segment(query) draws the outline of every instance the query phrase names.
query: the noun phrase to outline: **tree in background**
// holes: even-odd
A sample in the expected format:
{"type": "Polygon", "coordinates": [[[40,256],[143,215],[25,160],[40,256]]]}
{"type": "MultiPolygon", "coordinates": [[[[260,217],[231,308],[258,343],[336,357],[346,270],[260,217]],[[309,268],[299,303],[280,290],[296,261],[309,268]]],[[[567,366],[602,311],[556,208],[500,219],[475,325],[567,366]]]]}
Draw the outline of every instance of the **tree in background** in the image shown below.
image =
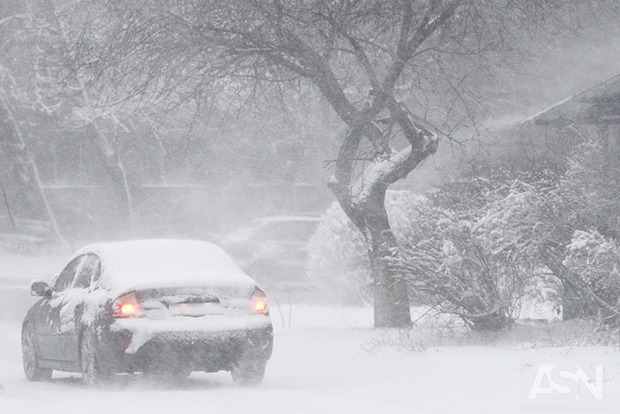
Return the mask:
{"type": "Polygon", "coordinates": [[[41,63],[37,48],[54,38],[54,34],[32,9],[21,4],[7,3],[0,9],[0,157],[4,168],[0,169],[0,184],[2,188],[4,209],[7,213],[11,226],[15,225],[14,214],[18,213],[24,218],[49,219],[53,236],[58,241],[64,240],[56,218],[43,187],[35,154],[28,142],[26,130],[30,124],[46,117],[55,110],[54,105],[46,98],[51,74],[41,63]]]}
{"type": "MultiPolygon", "coordinates": [[[[98,148],[115,189],[121,188],[116,205],[127,214],[116,214],[123,228],[131,228],[131,207],[129,191],[122,163],[112,140],[105,135],[101,117],[95,114],[87,91],[81,83],[61,86],[61,62],[66,62],[67,40],[62,22],[58,20],[54,2],[44,2],[36,0],[30,0],[23,2],[16,2],[1,10],[7,15],[0,17],[0,28],[3,34],[0,44],[2,55],[0,59],[0,79],[2,83],[0,90],[0,115],[6,127],[4,137],[6,151],[7,165],[13,165],[15,179],[7,180],[21,187],[16,197],[24,202],[22,213],[31,217],[44,218],[50,221],[59,240],[62,229],[44,185],[49,183],[49,178],[41,175],[39,165],[50,161],[53,156],[48,129],[63,128],[82,134],[84,139],[91,138],[98,148]]],[[[79,184],[80,177],[72,177],[79,184]]]]}

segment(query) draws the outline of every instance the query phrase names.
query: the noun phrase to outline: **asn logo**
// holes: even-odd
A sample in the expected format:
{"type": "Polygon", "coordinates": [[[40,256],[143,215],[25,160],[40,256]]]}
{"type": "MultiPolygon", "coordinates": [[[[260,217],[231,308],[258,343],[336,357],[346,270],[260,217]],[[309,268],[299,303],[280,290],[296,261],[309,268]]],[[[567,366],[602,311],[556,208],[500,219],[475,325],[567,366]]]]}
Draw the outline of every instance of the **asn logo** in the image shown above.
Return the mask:
{"type": "Polygon", "coordinates": [[[586,389],[593,398],[599,400],[603,399],[603,366],[599,364],[595,365],[594,370],[594,376],[589,375],[580,365],[563,365],[551,364],[549,365],[540,365],[539,369],[533,382],[528,395],[529,400],[535,399],[542,394],[550,394],[555,393],[567,395],[573,399],[580,399],[586,389]]]}

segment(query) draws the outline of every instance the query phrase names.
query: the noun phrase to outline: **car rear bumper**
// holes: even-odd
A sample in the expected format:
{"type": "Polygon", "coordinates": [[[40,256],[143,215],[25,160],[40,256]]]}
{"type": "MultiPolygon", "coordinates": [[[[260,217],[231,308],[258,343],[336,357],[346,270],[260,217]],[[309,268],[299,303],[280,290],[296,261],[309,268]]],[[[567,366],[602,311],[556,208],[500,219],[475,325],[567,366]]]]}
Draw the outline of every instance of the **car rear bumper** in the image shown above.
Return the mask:
{"type": "Polygon", "coordinates": [[[118,320],[107,329],[101,331],[98,351],[98,358],[103,369],[112,372],[168,371],[178,369],[196,371],[208,371],[229,370],[239,360],[250,355],[254,358],[266,361],[271,357],[273,342],[273,331],[269,316],[253,316],[249,318],[229,318],[225,321],[206,318],[190,318],[184,321],[180,321],[118,320]]]}

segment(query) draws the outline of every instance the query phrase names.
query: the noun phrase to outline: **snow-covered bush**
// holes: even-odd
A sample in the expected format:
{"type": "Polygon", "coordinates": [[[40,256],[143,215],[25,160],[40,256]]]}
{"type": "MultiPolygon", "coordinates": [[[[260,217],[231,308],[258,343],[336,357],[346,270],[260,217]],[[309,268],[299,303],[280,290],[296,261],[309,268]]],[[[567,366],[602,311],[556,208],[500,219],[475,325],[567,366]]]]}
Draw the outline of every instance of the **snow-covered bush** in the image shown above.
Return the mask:
{"type": "Polygon", "coordinates": [[[616,317],[620,316],[620,249],[615,241],[605,237],[596,231],[584,231],[576,230],[567,249],[567,255],[563,262],[568,271],[571,283],[575,285],[583,297],[586,313],[595,314],[600,313],[607,316],[616,317]]]}
{"type": "MultiPolygon", "coordinates": [[[[338,203],[334,202],[323,215],[322,221],[310,242],[307,266],[307,277],[313,284],[321,290],[324,297],[340,303],[349,305],[369,303],[371,299],[372,284],[371,271],[366,245],[363,236],[347,217],[338,203]]],[[[425,197],[403,190],[398,191],[389,191],[386,196],[386,207],[394,233],[398,239],[411,230],[413,222],[417,216],[416,206],[426,201],[425,197]]]]}
{"type": "Polygon", "coordinates": [[[544,255],[545,247],[555,236],[554,231],[557,222],[554,217],[553,200],[554,183],[544,180],[532,183],[527,183],[517,180],[510,184],[506,193],[502,189],[496,200],[491,203],[483,217],[477,223],[482,243],[498,265],[500,271],[506,274],[512,274],[516,283],[512,291],[514,304],[512,308],[518,312],[518,316],[539,319],[555,320],[560,317],[562,285],[560,280],[552,274],[546,264],[544,255]]]}
{"type": "Polygon", "coordinates": [[[437,217],[424,218],[423,230],[407,239],[402,246],[400,255],[394,258],[393,265],[409,276],[412,296],[435,307],[443,313],[457,314],[473,329],[499,329],[507,324],[510,313],[509,298],[512,286],[498,270],[496,265],[475,234],[473,221],[457,217],[437,219],[437,217]]]}
{"type": "MultiPolygon", "coordinates": [[[[443,312],[457,314],[473,329],[498,329],[506,325],[519,314],[520,306],[528,287],[546,282],[541,276],[538,250],[546,235],[546,229],[539,221],[538,213],[543,200],[537,188],[517,181],[507,186],[492,188],[488,182],[470,181],[447,187],[436,193],[431,202],[417,207],[422,209],[415,215],[420,218],[411,224],[409,233],[403,242],[400,254],[393,262],[396,267],[408,275],[411,282],[411,293],[421,301],[432,305],[443,312]]],[[[548,287],[556,289],[557,284],[548,287]]]]}

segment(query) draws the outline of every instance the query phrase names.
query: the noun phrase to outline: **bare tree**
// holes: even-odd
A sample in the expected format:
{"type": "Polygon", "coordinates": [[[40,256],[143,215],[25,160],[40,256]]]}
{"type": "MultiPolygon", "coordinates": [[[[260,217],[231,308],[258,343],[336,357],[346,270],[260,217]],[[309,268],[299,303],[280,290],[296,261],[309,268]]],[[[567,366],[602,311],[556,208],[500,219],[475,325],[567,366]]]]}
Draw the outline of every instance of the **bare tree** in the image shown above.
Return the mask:
{"type": "MultiPolygon", "coordinates": [[[[74,106],[73,115],[69,121],[76,128],[85,128],[98,149],[101,158],[111,180],[120,222],[119,226],[123,234],[134,234],[134,218],[132,202],[132,194],[125,166],[113,138],[105,131],[106,118],[112,118],[113,123],[119,124],[118,115],[111,111],[101,113],[97,112],[96,100],[92,99],[86,86],[81,79],[75,79],[74,83],[65,85],[70,97],[69,101],[74,106]]],[[[60,12],[57,8],[70,7],[72,3],[54,0],[39,6],[47,14],[47,18],[57,34],[57,40],[61,45],[60,58],[67,62],[71,61],[67,51],[70,47],[65,21],[59,18],[60,12]]]]}
{"type": "Polygon", "coordinates": [[[55,122],[69,128],[87,129],[86,137],[91,137],[96,145],[113,184],[121,220],[120,227],[131,234],[133,225],[131,198],[128,182],[123,164],[113,141],[105,132],[103,117],[95,112],[88,92],[80,81],[63,90],[59,86],[58,63],[64,59],[67,45],[63,22],[56,17],[55,2],[41,2],[37,0],[29,0],[2,11],[7,14],[0,17],[0,50],[3,54],[0,58],[0,122],[5,125],[1,140],[15,172],[11,180],[21,189],[22,197],[33,209],[46,210],[37,213],[49,217],[54,231],[60,236],[60,230],[43,188],[46,177],[41,178],[35,156],[48,156],[33,150],[41,137],[41,132],[32,127],[36,121],[55,122]]]}
{"type": "Polygon", "coordinates": [[[305,1],[261,0],[186,0],[163,4],[157,0],[91,2],[83,0],[84,9],[72,8],[72,13],[88,15],[87,23],[74,31],[75,47],[73,57],[90,76],[90,82],[101,85],[105,101],[150,95],[154,99],[209,97],[206,91],[237,89],[237,94],[288,82],[307,82],[315,88],[348,128],[340,144],[333,175],[328,184],[345,212],[365,237],[373,272],[376,327],[404,327],[411,323],[407,288],[402,276],[388,266],[388,257],[399,254],[384,205],[385,195],[390,185],[405,177],[436,150],[441,131],[464,125],[475,128],[481,98],[469,88],[471,79],[480,79],[481,69],[502,61],[506,53],[524,52],[518,46],[524,39],[568,32],[576,27],[574,17],[583,15],[585,8],[604,5],[605,1],[569,2],[542,0],[312,0],[305,1]],[[432,104],[440,103],[440,110],[433,113],[432,104]]]}
{"type": "MultiPolygon", "coordinates": [[[[35,156],[30,147],[21,126],[18,107],[25,107],[29,110],[43,112],[48,109],[41,94],[41,84],[46,77],[46,72],[36,64],[25,70],[22,60],[31,64],[33,56],[25,46],[32,46],[46,31],[45,26],[29,8],[22,10],[14,4],[0,10],[0,160],[8,167],[4,172],[8,174],[13,195],[22,199],[22,204],[17,207],[26,218],[45,218],[50,221],[53,241],[65,243],[55,215],[43,186],[35,156]],[[28,77],[30,82],[25,88],[21,82],[22,77],[28,77]]],[[[3,184],[2,186],[3,200],[12,225],[15,226],[8,194],[3,184]]]]}

